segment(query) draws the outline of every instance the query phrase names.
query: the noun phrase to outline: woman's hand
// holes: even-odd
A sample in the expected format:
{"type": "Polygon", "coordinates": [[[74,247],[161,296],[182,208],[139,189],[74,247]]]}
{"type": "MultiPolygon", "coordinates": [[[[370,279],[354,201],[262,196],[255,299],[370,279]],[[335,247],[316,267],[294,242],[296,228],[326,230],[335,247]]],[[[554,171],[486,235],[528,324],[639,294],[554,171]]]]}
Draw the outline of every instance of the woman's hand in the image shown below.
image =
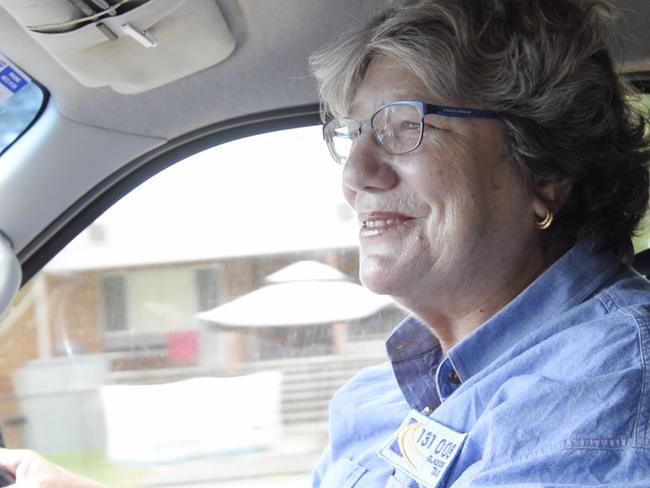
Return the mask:
{"type": "Polygon", "coordinates": [[[15,488],[105,488],[104,486],[92,480],[80,477],[47,460],[34,451],[17,449],[0,449],[0,465],[15,476],[16,483],[8,486],[15,488]]]}

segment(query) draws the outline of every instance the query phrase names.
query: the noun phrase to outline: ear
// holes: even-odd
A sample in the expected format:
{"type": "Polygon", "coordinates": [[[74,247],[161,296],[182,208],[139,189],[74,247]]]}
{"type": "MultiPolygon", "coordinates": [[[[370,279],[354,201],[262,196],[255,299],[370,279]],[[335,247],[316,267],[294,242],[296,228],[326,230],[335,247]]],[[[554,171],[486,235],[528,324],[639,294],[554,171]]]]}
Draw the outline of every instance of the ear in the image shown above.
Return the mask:
{"type": "Polygon", "coordinates": [[[567,200],[571,191],[573,183],[569,178],[561,178],[556,180],[541,180],[533,185],[533,190],[536,196],[533,205],[534,210],[537,216],[541,218],[545,216],[547,208],[556,214],[561,209],[567,200]]]}

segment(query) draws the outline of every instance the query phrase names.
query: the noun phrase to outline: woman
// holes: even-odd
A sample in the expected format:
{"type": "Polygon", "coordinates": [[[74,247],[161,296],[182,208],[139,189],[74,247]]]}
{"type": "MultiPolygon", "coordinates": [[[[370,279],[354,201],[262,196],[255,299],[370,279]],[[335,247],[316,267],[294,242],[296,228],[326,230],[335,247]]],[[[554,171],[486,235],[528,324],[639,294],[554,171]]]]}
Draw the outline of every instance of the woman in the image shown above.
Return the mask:
{"type": "Polygon", "coordinates": [[[628,267],[633,252],[630,238],[646,208],[648,147],[642,118],[628,105],[626,85],[615,73],[607,47],[612,12],[599,1],[557,0],[420,0],[394,7],[312,57],[325,115],[324,137],[336,162],[342,164],[343,192],[360,223],[360,277],[366,288],[391,296],[413,314],[396,328],[386,343],[392,365],[363,371],[336,394],[330,406],[331,442],[314,474],[313,487],[441,486],[650,486],[650,375],[645,364],[650,356],[650,297],[648,283],[628,267]]]}
{"type": "MultiPolygon", "coordinates": [[[[627,88],[614,72],[608,50],[610,10],[596,0],[424,0],[407,2],[387,11],[312,58],[327,118],[323,133],[335,161],[343,165],[343,190],[360,223],[360,278],[371,291],[392,296],[413,314],[395,329],[386,344],[392,364],[363,371],[336,394],[331,404],[331,442],[314,474],[313,485],[331,488],[403,486],[595,486],[650,487],[650,374],[645,365],[650,357],[650,286],[626,264],[632,257],[631,235],[644,212],[648,200],[647,151],[643,121],[626,102],[627,88]]],[[[87,486],[29,453],[0,450],[0,461],[27,482],[33,469],[54,486],[87,486]]]]}

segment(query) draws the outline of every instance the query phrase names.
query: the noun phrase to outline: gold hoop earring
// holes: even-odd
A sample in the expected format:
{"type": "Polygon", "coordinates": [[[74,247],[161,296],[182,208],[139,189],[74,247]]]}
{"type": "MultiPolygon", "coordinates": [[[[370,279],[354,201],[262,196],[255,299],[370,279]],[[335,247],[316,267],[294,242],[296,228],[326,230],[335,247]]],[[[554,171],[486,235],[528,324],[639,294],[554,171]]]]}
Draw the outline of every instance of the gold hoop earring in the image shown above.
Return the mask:
{"type": "Polygon", "coordinates": [[[545,230],[549,228],[553,222],[554,216],[553,212],[549,209],[546,209],[546,213],[545,217],[541,220],[536,219],[535,223],[537,227],[541,230],[545,230]]]}

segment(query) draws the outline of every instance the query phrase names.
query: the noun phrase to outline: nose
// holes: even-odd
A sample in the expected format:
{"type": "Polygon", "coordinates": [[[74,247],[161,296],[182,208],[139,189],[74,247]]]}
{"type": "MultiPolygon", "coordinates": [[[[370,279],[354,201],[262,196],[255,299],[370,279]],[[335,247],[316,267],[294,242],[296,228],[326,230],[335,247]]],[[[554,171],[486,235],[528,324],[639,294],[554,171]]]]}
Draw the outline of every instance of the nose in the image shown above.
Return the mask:
{"type": "Polygon", "coordinates": [[[342,181],[344,189],[356,192],[361,191],[372,192],[388,190],[397,184],[398,176],[391,163],[392,156],[381,149],[369,131],[364,131],[355,142],[343,169],[342,181]]]}

